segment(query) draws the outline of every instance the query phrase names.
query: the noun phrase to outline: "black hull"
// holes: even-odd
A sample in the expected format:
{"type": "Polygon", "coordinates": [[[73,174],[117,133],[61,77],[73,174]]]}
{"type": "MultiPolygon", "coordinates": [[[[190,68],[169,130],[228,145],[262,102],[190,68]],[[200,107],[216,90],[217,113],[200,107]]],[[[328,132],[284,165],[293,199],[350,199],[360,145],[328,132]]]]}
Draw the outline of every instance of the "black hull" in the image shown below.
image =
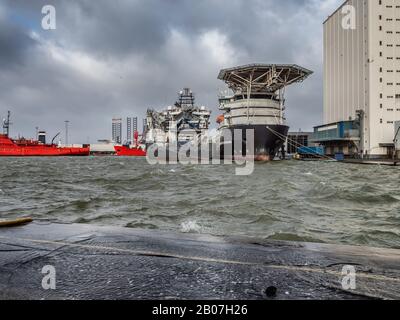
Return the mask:
{"type": "MultiPolygon", "coordinates": [[[[222,129],[222,130],[229,130],[230,134],[225,136],[226,137],[233,137],[239,141],[242,141],[242,151],[240,154],[240,142],[238,149],[232,141],[224,140],[224,135],[224,131],[222,131],[221,141],[216,145],[209,144],[209,157],[218,156],[222,159],[234,157],[232,158],[253,158],[257,161],[272,161],[280,150],[288,134],[289,126],[279,125],[244,125],[242,126],[235,126],[228,129],[222,129]],[[246,141],[246,130],[254,130],[254,152],[248,151],[248,145],[246,141]],[[234,137],[234,130],[242,130],[242,137],[234,137]],[[224,154],[227,151],[229,155],[224,154]],[[229,147],[229,152],[227,149],[229,147]]],[[[167,144],[160,149],[156,148],[154,155],[157,159],[160,156],[168,163],[176,158],[181,147],[171,146],[167,144]],[[170,153],[174,154],[174,159],[170,159],[170,153]]],[[[187,157],[195,159],[203,159],[204,157],[201,153],[201,149],[199,144],[198,154],[190,154],[190,151],[187,151],[187,157]]],[[[147,144],[147,150],[149,147],[153,144],[147,144]]]]}
{"type": "MultiPolygon", "coordinates": [[[[243,144],[242,148],[243,152],[243,156],[254,156],[255,159],[264,160],[273,160],[283,145],[284,144],[284,140],[287,136],[289,131],[289,127],[284,125],[239,125],[227,129],[230,130],[233,137],[234,130],[242,130],[242,138],[243,144]],[[249,153],[249,151],[244,151],[248,148],[246,141],[246,130],[251,130],[254,129],[254,155],[249,153]]],[[[234,154],[237,156],[239,151],[234,150],[234,154]]]]}

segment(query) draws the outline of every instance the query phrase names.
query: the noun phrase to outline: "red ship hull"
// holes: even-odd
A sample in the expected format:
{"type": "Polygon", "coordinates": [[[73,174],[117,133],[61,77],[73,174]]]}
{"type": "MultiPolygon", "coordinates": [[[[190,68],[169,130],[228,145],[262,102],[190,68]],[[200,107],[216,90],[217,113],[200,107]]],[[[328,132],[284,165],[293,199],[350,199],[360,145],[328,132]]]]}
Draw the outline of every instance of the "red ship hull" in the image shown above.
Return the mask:
{"type": "Polygon", "coordinates": [[[88,156],[90,153],[90,148],[60,147],[55,145],[41,144],[36,141],[14,141],[5,135],[0,135],[0,156],[19,157],[25,157],[48,156],[50,157],[55,156],[88,156]]]}
{"type": "Polygon", "coordinates": [[[117,156],[124,156],[141,157],[145,157],[146,155],[146,151],[139,147],[136,147],[130,148],[126,146],[115,146],[114,148],[116,152],[117,156]]]}

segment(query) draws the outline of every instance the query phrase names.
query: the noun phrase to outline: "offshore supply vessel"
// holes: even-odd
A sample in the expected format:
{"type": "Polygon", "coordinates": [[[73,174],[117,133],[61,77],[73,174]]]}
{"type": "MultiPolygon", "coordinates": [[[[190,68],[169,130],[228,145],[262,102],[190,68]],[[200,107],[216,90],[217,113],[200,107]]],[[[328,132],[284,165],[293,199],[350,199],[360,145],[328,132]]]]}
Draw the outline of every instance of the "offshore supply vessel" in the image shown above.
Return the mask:
{"type": "Polygon", "coordinates": [[[210,124],[211,111],[203,106],[195,106],[195,97],[190,88],[185,88],[179,92],[178,100],[174,106],[170,106],[166,109],[161,111],[156,111],[150,108],[147,112],[146,123],[146,146],[154,144],[167,146],[173,148],[174,145],[178,149],[182,146],[192,141],[198,136],[207,132],[210,124]]]}
{"type": "Polygon", "coordinates": [[[84,147],[80,148],[74,147],[59,147],[52,142],[51,144],[46,144],[46,138],[44,134],[41,135],[38,140],[28,139],[23,138],[17,139],[12,139],[9,137],[10,119],[10,111],[6,119],[3,120],[3,132],[0,136],[0,156],[20,157],[25,156],[88,156],[90,153],[90,147],[84,147]]]}
{"type": "Polygon", "coordinates": [[[139,135],[138,131],[134,131],[134,145],[128,144],[120,146],[114,146],[115,151],[117,156],[124,156],[141,157],[145,157],[146,155],[146,146],[143,144],[139,143],[139,135]]]}
{"type": "MultiPolygon", "coordinates": [[[[228,69],[221,70],[218,78],[226,83],[231,91],[227,93],[221,93],[219,100],[219,107],[224,113],[217,118],[219,125],[219,135],[223,135],[226,129],[233,135],[235,130],[242,130],[242,144],[241,149],[243,153],[239,156],[252,157],[256,160],[263,161],[273,160],[281,149],[284,157],[283,143],[287,138],[289,128],[286,123],[284,93],[287,86],[304,80],[314,72],[296,65],[252,64],[228,69]],[[248,154],[246,139],[246,129],[254,129],[254,154],[248,154]]],[[[236,156],[239,152],[235,152],[235,146],[230,146],[236,156]]],[[[224,141],[224,147],[231,142],[224,141]]]]}

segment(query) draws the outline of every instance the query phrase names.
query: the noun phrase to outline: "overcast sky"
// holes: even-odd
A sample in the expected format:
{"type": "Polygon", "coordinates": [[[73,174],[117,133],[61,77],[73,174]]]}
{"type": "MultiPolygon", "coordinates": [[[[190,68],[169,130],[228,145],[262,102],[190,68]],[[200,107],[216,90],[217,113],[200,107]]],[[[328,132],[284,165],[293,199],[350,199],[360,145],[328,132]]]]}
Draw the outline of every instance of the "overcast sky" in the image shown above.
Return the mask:
{"type": "Polygon", "coordinates": [[[322,23],[331,12],[343,2],[342,0],[119,0],[28,0],[0,0],[0,114],[3,118],[7,110],[12,110],[12,136],[19,134],[34,138],[36,126],[47,130],[50,136],[60,131],[64,134],[64,120],[70,120],[70,142],[83,143],[111,137],[111,117],[139,116],[140,125],[148,107],[159,109],[174,103],[182,87],[191,87],[196,94],[197,104],[209,107],[213,112],[213,123],[218,114],[217,92],[225,86],[217,77],[220,69],[248,63],[273,63],[298,64],[314,71],[314,75],[303,83],[289,88],[287,94],[287,118],[292,130],[309,130],[322,122],[322,23]],[[56,8],[56,30],[47,31],[42,29],[42,7],[49,4],[56,8]]]}

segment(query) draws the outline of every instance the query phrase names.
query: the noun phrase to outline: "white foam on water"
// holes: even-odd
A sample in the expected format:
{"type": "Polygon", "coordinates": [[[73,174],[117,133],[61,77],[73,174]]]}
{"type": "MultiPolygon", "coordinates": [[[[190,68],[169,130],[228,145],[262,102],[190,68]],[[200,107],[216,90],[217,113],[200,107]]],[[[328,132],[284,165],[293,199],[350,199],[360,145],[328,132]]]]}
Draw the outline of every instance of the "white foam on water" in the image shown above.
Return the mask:
{"type": "Polygon", "coordinates": [[[197,222],[192,220],[187,220],[189,221],[182,222],[181,225],[181,232],[184,233],[200,233],[202,228],[201,227],[197,222]]]}

